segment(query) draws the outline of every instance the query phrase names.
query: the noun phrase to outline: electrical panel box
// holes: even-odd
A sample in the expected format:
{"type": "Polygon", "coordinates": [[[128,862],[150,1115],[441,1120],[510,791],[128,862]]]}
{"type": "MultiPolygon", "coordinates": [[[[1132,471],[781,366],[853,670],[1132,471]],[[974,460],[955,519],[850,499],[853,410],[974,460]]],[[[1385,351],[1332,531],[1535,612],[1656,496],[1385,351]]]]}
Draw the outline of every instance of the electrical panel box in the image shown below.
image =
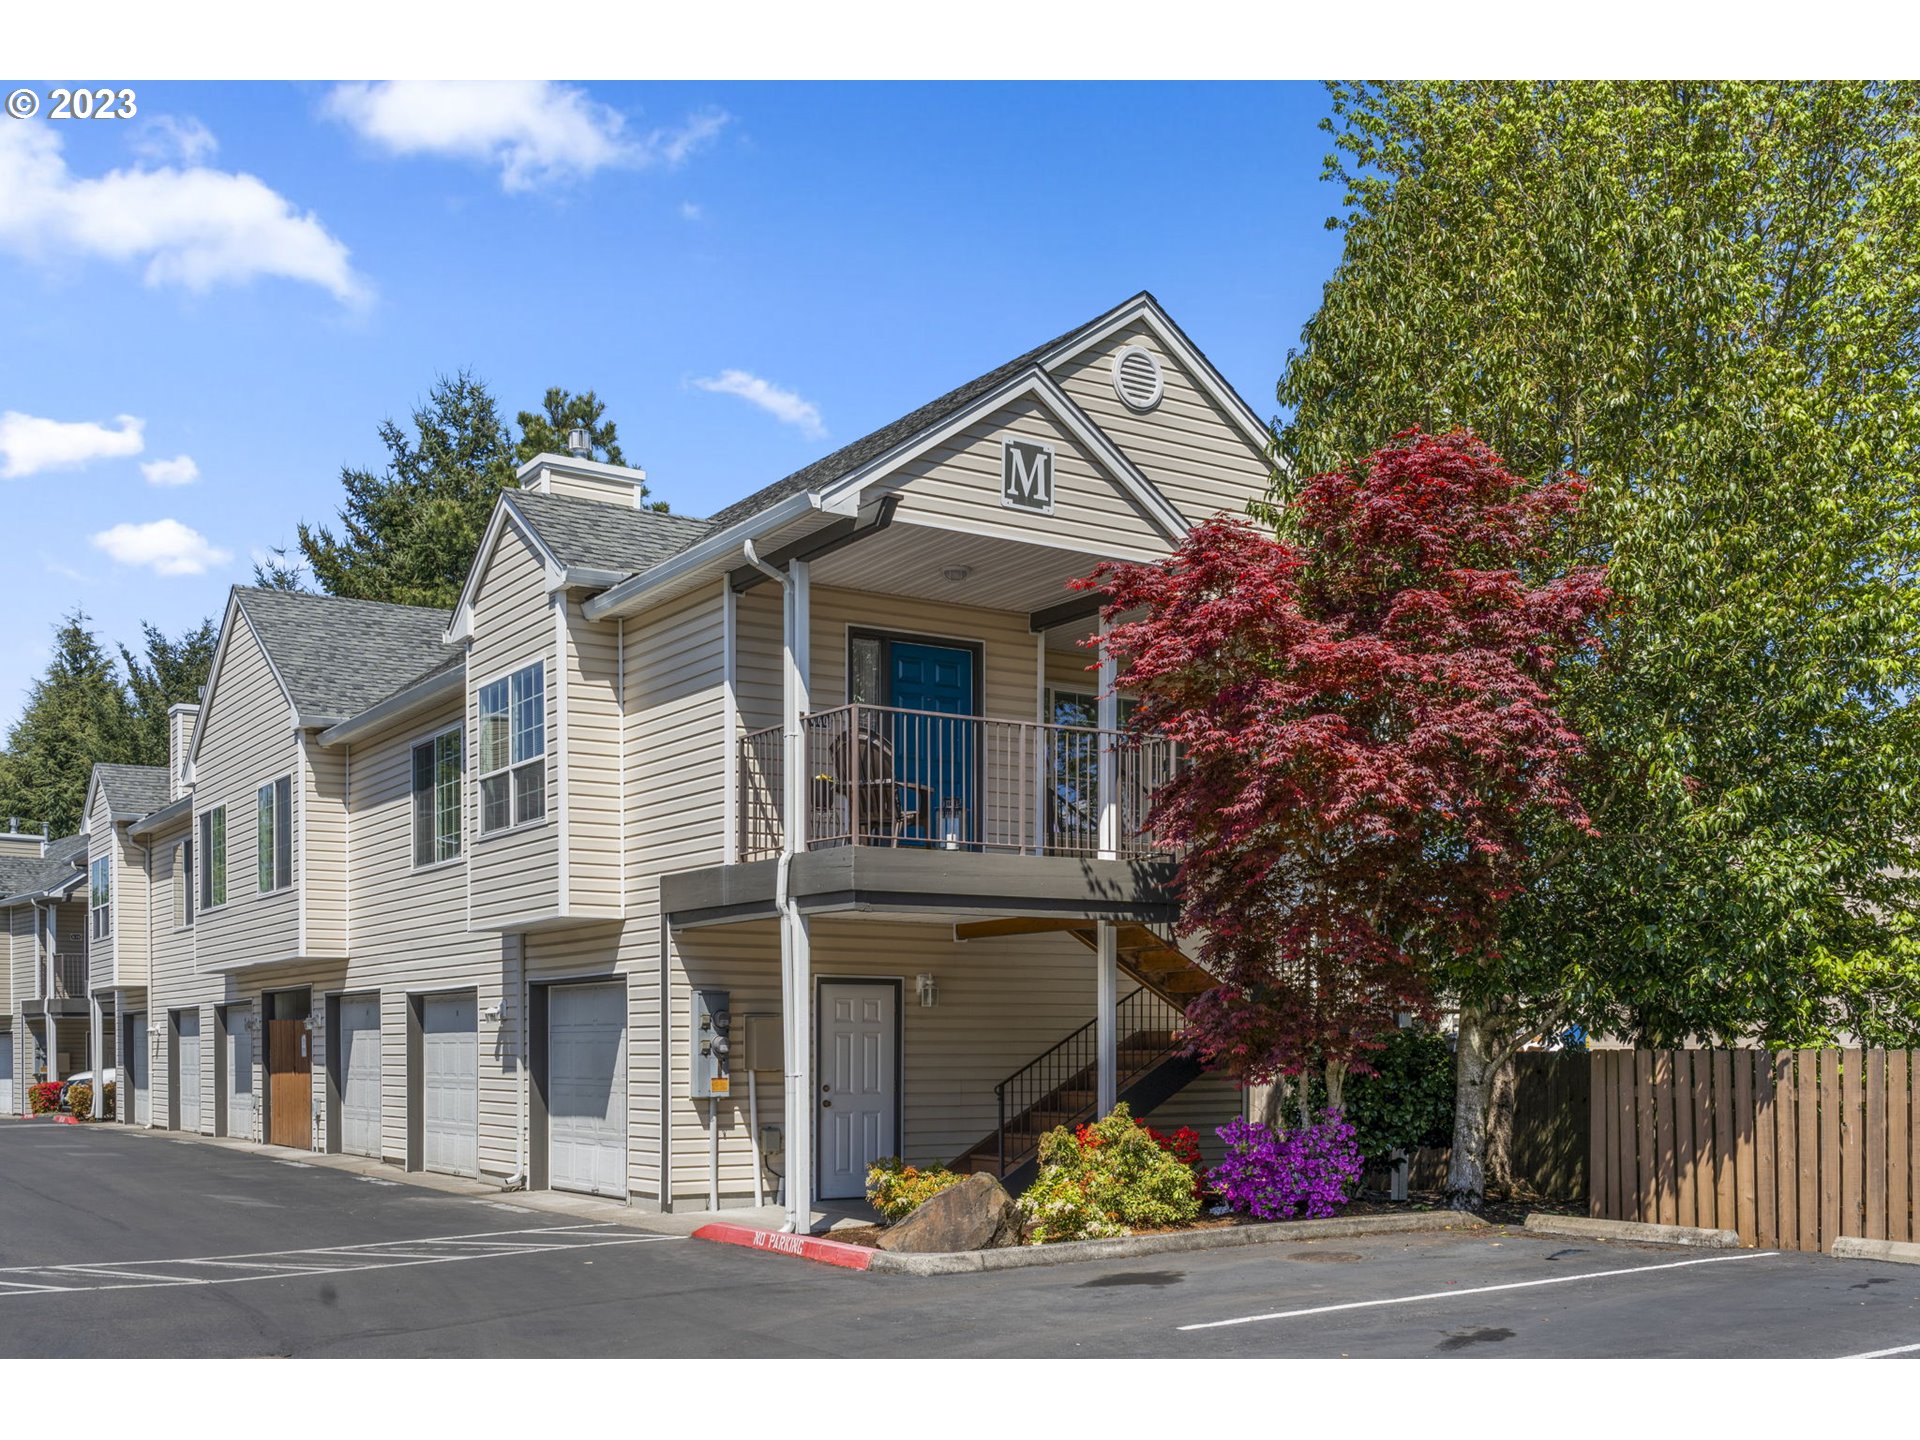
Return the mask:
{"type": "Polygon", "coordinates": [[[783,1051],[782,1018],[776,1014],[758,1014],[744,1016],[745,1036],[745,1064],[749,1069],[764,1073],[782,1071],[784,1066],[783,1051]]]}
{"type": "Polygon", "coordinates": [[[716,1099],[729,1097],[731,1093],[731,1022],[730,991],[699,988],[692,994],[691,1093],[695,1099],[716,1099]]]}

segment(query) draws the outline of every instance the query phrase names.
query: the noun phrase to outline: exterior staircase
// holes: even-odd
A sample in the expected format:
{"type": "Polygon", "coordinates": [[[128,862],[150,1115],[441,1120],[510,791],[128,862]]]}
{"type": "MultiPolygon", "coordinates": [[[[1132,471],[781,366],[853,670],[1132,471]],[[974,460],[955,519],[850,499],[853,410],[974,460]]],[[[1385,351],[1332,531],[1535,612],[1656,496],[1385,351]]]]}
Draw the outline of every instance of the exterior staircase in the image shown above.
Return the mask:
{"type": "MultiPolygon", "coordinates": [[[[1177,1037],[1186,1004],[1218,983],[1156,928],[1139,924],[1118,925],[1118,968],[1139,986],[1118,1003],[1117,1097],[1141,1118],[1203,1073],[1199,1062],[1181,1054],[1177,1037]]],[[[1096,1019],[1077,1030],[995,1086],[998,1112],[996,1129],[955,1160],[951,1168],[961,1173],[993,1173],[1017,1193],[1037,1173],[1039,1140],[1055,1127],[1076,1125],[1096,1118],[1098,1037],[1096,1019]]],[[[957,940],[1062,931],[1097,950],[1097,929],[1092,921],[1017,918],[963,923],[954,929],[957,940]]]]}

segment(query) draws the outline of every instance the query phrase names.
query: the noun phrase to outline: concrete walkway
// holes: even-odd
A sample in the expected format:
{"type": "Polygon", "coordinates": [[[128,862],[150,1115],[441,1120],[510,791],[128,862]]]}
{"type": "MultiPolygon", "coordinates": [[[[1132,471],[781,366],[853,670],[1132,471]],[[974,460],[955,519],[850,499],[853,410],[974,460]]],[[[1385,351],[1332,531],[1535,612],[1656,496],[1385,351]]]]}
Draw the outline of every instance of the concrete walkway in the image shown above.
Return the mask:
{"type": "MultiPolygon", "coordinates": [[[[408,1172],[391,1163],[366,1157],[312,1152],[236,1139],[117,1124],[92,1125],[88,1128],[141,1139],[207,1145],[276,1162],[336,1170],[389,1184],[402,1184],[466,1198],[494,1200],[530,1211],[558,1215],[584,1222],[620,1225],[647,1233],[682,1236],[716,1220],[777,1230],[785,1221],[785,1210],[779,1205],[747,1206],[718,1211],[681,1209],[661,1214],[630,1203],[556,1191],[503,1190],[497,1181],[470,1179],[420,1171],[408,1172]]],[[[861,1202],[815,1208],[813,1232],[877,1224],[877,1215],[861,1202]]]]}

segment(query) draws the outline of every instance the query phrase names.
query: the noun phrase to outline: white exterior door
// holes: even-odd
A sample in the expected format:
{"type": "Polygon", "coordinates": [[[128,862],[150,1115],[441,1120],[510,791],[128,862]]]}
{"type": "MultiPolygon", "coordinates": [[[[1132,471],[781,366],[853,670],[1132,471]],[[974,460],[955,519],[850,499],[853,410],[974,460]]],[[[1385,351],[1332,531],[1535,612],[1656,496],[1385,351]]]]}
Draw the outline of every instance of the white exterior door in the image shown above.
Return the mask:
{"type": "Polygon", "coordinates": [[[626,1120],[625,991],[620,985],[553,986],[549,992],[548,1067],[549,1184],[552,1188],[611,1196],[626,1195],[626,1120]]]}
{"type": "Polygon", "coordinates": [[[0,1033],[0,1114],[14,1114],[14,1036],[10,1030],[0,1033]]]}
{"type": "Polygon", "coordinates": [[[232,1006],[227,1010],[228,1048],[227,1061],[226,1128],[228,1137],[246,1139],[254,1138],[256,1118],[253,1011],[251,1006],[232,1006]]]}
{"type": "Polygon", "coordinates": [[[819,1097],[819,1196],[828,1199],[864,1196],[867,1171],[875,1160],[898,1152],[898,990],[891,984],[825,982],[820,987],[819,1097]]]}
{"type": "Polygon", "coordinates": [[[124,1017],[126,1032],[122,1044],[126,1071],[124,1083],[131,1093],[133,1123],[144,1126],[150,1123],[151,1109],[150,1104],[147,1020],[145,1012],[133,1012],[124,1017]]]}
{"type": "Polygon", "coordinates": [[[423,1165],[429,1171],[477,1177],[477,999],[473,994],[431,995],[424,998],[422,1047],[423,1165]]]}
{"type": "Polygon", "coordinates": [[[343,996],[338,1004],[341,1113],[340,1137],[342,1152],[377,1158],[380,1152],[380,1022],[378,995],[343,996]]]}
{"type": "Polygon", "coordinates": [[[198,1010],[180,1012],[176,1019],[177,1042],[176,1059],[179,1129],[198,1133],[202,1127],[201,1108],[201,1082],[200,1018],[198,1010]]]}

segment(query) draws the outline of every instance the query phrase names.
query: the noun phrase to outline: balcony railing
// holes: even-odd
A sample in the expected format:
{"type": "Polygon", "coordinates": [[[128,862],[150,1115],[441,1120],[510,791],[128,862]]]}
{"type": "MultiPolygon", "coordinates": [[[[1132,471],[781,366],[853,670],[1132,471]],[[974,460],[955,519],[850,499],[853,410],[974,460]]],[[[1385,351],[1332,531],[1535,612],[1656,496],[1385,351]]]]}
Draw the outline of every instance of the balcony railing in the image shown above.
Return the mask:
{"type": "Polygon", "coordinates": [[[53,999],[85,999],[89,993],[88,961],[84,955],[57,954],[53,973],[54,989],[53,999]]]}
{"type": "MultiPolygon", "coordinates": [[[[1122,859],[1166,854],[1166,846],[1144,830],[1153,794],[1173,773],[1174,747],[1166,740],[1086,727],[984,718],[870,705],[848,705],[808,715],[804,719],[804,849],[852,844],[1091,857],[1108,850],[1122,859]],[[1103,845],[1099,780],[1103,761],[1110,761],[1117,813],[1113,836],[1103,845]]],[[[776,855],[783,845],[784,750],[779,726],[743,735],[740,762],[741,857],[750,860],[776,855]]]]}

